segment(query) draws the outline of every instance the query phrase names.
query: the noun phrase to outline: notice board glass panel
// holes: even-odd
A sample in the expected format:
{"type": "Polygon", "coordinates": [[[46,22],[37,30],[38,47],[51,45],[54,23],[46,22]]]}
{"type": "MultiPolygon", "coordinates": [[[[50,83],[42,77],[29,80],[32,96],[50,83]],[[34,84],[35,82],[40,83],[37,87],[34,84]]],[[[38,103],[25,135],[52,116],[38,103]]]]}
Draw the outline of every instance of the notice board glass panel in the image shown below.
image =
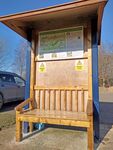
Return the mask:
{"type": "Polygon", "coordinates": [[[84,47],[83,40],[83,27],[75,27],[73,28],[69,28],[57,30],[48,31],[44,32],[40,32],[39,35],[38,53],[38,60],[49,60],[66,59],[75,58],[79,58],[83,57],[83,51],[84,47]]]}

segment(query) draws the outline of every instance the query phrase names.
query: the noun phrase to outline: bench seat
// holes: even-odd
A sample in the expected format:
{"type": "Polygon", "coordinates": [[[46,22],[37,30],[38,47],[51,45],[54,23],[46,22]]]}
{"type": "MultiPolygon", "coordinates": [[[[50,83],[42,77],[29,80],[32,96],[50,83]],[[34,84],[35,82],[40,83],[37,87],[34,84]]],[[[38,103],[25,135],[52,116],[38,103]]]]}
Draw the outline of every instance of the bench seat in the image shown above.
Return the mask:
{"type": "MultiPolygon", "coordinates": [[[[73,97],[71,96],[74,89],[64,91],[64,98],[63,98],[61,90],[60,93],[59,91],[55,92],[53,88],[52,92],[44,91],[40,91],[39,89],[39,93],[37,96],[38,98],[37,105],[35,105],[35,100],[30,98],[21,103],[15,108],[16,110],[16,141],[18,142],[22,140],[23,136],[23,122],[28,122],[29,124],[29,132],[32,132],[33,130],[33,123],[42,123],[49,124],[62,125],[69,126],[82,127],[87,129],[88,136],[88,150],[90,150],[92,143],[91,139],[93,139],[93,115],[92,100],[90,99],[89,98],[86,102],[84,96],[86,94],[84,91],[80,92],[75,92],[75,96],[78,96],[74,98],[77,103],[77,111],[74,111],[72,108],[74,107],[71,107],[71,110],[69,110],[69,107],[62,107],[60,106],[58,110],[58,108],[55,102],[58,102],[58,100],[60,105],[61,105],[61,103],[64,99],[68,100],[72,101],[71,100],[69,97],[69,94],[73,100],[73,97]],[[47,105],[48,103],[44,103],[48,98],[49,100],[49,104],[52,104],[53,106],[53,101],[51,100],[55,100],[54,105],[54,107],[49,107],[49,109],[47,109],[47,105]],[[24,106],[29,106],[26,111],[24,108],[26,107],[24,106]],[[43,101],[43,103],[45,105],[40,105],[43,101]],[[81,102],[81,106],[80,108],[79,102],[81,102]],[[57,95],[59,92],[60,95],[59,96],[57,95]],[[80,101],[79,98],[79,97],[81,97],[80,101]],[[65,110],[62,109],[66,108],[65,109],[65,110]],[[48,95],[49,93],[49,97],[48,95]],[[81,111],[80,109],[81,107],[81,111]]],[[[73,104],[72,106],[75,104],[73,102],[73,104]]],[[[67,104],[67,100],[66,103],[64,104],[67,104]]]]}
{"type": "Polygon", "coordinates": [[[89,120],[88,115],[84,112],[80,112],[64,111],[48,110],[33,109],[33,110],[26,111],[21,113],[21,114],[18,115],[18,119],[19,121],[34,122],[38,122],[52,124],[66,125],[75,126],[79,126],[83,127],[81,126],[89,127],[89,120]],[[83,124],[81,123],[82,121],[83,123],[83,124]]]}

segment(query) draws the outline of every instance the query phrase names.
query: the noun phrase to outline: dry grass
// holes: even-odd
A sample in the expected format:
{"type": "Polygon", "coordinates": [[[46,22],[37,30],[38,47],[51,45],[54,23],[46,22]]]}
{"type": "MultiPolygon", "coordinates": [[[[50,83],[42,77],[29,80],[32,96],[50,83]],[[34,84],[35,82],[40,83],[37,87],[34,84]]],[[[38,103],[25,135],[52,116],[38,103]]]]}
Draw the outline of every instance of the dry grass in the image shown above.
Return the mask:
{"type": "Polygon", "coordinates": [[[12,111],[4,112],[0,112],[0,129],[7,128],[13,125],[14,123],[15,125],[15,113],[13,109],[12,111]]]}

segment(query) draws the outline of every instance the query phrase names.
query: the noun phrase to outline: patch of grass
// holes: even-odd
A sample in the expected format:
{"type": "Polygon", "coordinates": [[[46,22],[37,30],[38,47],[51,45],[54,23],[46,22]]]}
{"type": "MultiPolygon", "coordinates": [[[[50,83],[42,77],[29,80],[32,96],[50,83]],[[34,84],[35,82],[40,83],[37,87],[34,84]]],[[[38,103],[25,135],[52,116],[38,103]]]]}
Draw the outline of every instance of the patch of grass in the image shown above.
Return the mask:
{"type": "Polygon", "coordinates": [[[10,114],[6,113],[8,114],[0,114],[0,129],[4,128],[8,128],[13,125],[15,124],[15,113],[12,114],[8,113],[10,114]]]}

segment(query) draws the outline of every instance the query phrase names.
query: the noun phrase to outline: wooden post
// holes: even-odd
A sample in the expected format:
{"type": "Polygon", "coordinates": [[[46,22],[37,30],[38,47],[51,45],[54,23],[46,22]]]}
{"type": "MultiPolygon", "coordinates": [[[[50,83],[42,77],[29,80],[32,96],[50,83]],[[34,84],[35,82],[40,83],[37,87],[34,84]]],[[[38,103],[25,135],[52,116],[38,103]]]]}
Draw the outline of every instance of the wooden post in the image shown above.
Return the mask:
{"type": "Polygon", "coordinates": [[[94,128],[95,138],[98,139],[99,139],[100,135],[99,134],[99,124],[100,120],[99,115],[99,106],[100,108],[99,103],[99,91],[98,76],[98,47],[97,32],[97,18],[96,18],[92,20],[91,26],[92,32],[91,31],[92,35],[92,63],[93,61],[92,68],[92,75],[93,79],[92,83],[93,89],[93,94],[94,104],[93,102],[94,106],[94,128]]]}
{"type": "Polygon", "coordinates": [[[87,128],[88,136],[87,134],[88,138],[88,150],[94,150],[94,141],[93,128],[93,120],[92,116],[89,117],[90,123],[90,127],[87,128]]]}
{"type": "MultiPolygon", "coordinates": [[[[28,48],[26,56],[26,79],[25,94],[25,100],[29,98],[30,96],[30,65],[31,59],[30,61],[31,57],[31,52],[28,48]]],[[[29,45],[31,44],[32,35],[32,31],[31,30],[27,30],[26,34],[27,33],[28,46],[29,45]]],[[[29,123],[25,122],[23,123],[24,127],[23,130],[24,128],[23,132],[25,133],[28,133],[28,124],[29,123]]],[[[28,109],[29,106],[27,104],[24,108],[24,109],[28,109]]]]}
{"type": "MultiPolygon", "coordinates": [[[[92,21],[88,22],[88,97],[92,102],[91,103],[93,106],[93,100],[92,85],[92,50],[91,39],[92,41],[91,36],[91,22],[92,21]]],[[[90,122],[90,127],[87,128],[88,136],[88,150],[93,150],[94,148],[94,142],[93,127],[93,116],[92,114],[89,118],[90,122]]],[[[92,106],[91,108],[93,108],[92,106]]]]}
{"type": "MultiPolygon", "coordinates": [[[[34,99],[33,100],[34,102],[35,97],[35,93],[34,89],[35,79],[36,69],[35,60],[36,46],[36,31],[32,30],[32,34],[31,47],[31,63],[30,78],[30,98],[34,99]]],[[[33,130],[33,124],[31,121],[29,124],[29,131],[32,132],[33,130]]],[[[29,106],[32,110],[34,107],[34,103],[33,103],[29,106]]]]}
{"type": "Polygon", "coordinates": [[[16,141],[19,142],[22,140],[22,122],[18,120],[18,116],[19,112],[17,110],[16,113],[16,141]]]}

